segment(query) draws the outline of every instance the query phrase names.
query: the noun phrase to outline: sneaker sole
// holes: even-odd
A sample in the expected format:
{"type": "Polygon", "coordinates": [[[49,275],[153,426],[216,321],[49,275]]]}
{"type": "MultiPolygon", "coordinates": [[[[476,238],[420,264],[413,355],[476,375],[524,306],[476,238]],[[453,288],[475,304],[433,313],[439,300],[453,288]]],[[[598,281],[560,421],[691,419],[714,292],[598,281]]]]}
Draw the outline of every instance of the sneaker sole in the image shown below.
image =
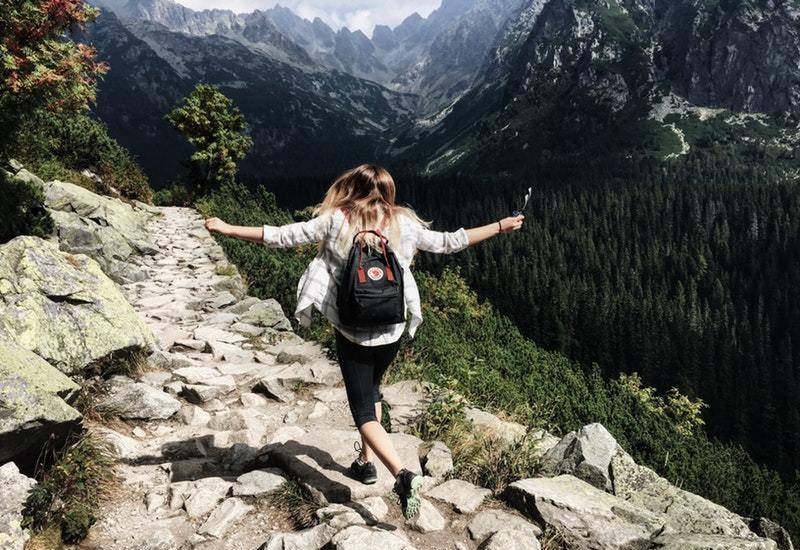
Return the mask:
{"type": "Polygon", "coordinates": [[[369,485],[375,484],[377,481],[377,477],[371,477],[362,480],[360,481],[364,484],[369,485]]]}
{"type": "Polygon", "coordinates": [[[417,474],[416,476],[412,478],[410,490],[409,494],[406,497],[406,509],[404,515],[406,519],[410,519],[414,517],[419,513],[420,503],[419,489],[421,488],[423,482],[423,478],[417,474]]]}

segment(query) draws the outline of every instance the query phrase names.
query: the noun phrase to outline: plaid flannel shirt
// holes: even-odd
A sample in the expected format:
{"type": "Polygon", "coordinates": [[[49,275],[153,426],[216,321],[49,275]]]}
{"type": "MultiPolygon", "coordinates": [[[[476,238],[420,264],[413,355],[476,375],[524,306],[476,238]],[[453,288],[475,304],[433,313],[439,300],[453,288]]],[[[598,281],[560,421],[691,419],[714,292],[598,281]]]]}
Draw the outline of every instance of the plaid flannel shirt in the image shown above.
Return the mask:
{"type": "MultiPolygon", "coordinates": [[[[309,326],[314,307],[319,311],[350,341],[365,346],[376,346],[394,342],[402,336],[406,323],[364,328],[348,327],[340,323],[336,303],[339,276],[346,263],[346,256],[337,249],[337,237],[348,222],[341,210],[334,213],[317,217],[305,222],[294,223],[278,227],[265,225],[263,229],[263,242],[266,247],[284,248],[322,242],[319,252],[306,269],[298,284],[296,318],[302,326],[309,326]]],[[[455,253],[469,246],[467,232],[462,228],[454,232],[439,232],[430,230],[403,215],[399,220],[400,228],[400,243],[390,243],[404,271],[404,288],[405,310],[409,333],[412,337],[422,320],[419,291],[410,269],[410,265],[418,249],[436,253],[455,253]]]]}

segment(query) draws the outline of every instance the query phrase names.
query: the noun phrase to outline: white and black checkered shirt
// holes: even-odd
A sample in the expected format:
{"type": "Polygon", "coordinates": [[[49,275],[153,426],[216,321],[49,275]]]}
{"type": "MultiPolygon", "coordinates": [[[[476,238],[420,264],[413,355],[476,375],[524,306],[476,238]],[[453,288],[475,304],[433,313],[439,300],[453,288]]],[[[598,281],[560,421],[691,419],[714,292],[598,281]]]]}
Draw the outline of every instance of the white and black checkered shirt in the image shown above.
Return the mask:
{"type": "MultiPolygon", "coordinates": [[[[338,278],[347,258],[337,248],[337,237],[347,222],[341,210],[334,213],[313,218],[309,221],[290,224],[278,227],[265,225],[263,229],[264,243],[267,247],[283,248],[323,242],[319,252],[302,275],[298,285],[296,317],[302,326],[310,325],[313,308],[318,310],[346,337],[353,342],[365,346],[374,346],[392,343],[401,337],[406,323],[366,328],[347,327],[340,324],[336,304],[338,278]]],[[[409,333],[412,337],[422,320],[419,291],[410,269],[411,261],[418,250],[440,253],[455,253],[469,246],[467,232],[462,228],[454,232],[439,232],[430,230],[403,215],[399,221],[400,235],[400,244],[389,242],[404,270],[404,294],[409,333]]]]}

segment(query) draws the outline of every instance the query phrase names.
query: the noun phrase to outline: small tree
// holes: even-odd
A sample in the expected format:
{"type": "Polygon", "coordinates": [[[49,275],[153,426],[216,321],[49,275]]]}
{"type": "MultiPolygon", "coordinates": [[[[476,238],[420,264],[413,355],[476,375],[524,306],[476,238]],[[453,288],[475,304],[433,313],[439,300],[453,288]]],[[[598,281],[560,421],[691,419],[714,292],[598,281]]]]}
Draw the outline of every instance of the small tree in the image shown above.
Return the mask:
{"type": "MultiPolygon", "coordinates": [[[[42,108],[54,112],[75,112],[85,109],[95,98],[97,78],[108,70],[106,64],[95,62],[95,51],[93,47],[69,40],[67,34],[72,28],[94,20],[98,12],[81,0],[0,0],[0,124],[3,128],[2,136],[8,138],[25,116],[42,108]]],[[[0,155],[3,143],[0,137],[0,155]]]]}
{"type": "Polygon", "coordinates": [[[246,133],[247,125],[243,115],[233,104],[231,100],[212,85],[199,84],[188,97],[184,99],[182,104],[167,115],[166,119],[197,148],[190,158],[190,177],[196,194],[202,195],[207,193],[216,186],[233,181],[238,170],[237,162],[242,160],[254,142],[246,133]]]}

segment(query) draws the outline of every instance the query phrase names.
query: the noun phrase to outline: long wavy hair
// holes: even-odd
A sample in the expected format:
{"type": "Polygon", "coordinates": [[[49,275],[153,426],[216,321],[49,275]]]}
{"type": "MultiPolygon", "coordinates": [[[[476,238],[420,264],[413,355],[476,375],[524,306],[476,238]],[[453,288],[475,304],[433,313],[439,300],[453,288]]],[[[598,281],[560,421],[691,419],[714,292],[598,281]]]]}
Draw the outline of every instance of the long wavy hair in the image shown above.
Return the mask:
{"type": "MultiPolygon", "coordinates": [[[[336,247],[342,254],[348,250],[354,235],[359,231],[370,229],[378,229],[386,236],[392,246],[397,244],[400,238],[399,217],[405,215],[413,221],[427,227],[430,222],[423,221],[410,207],[398,206],[395,202],[396,192],[395,183],[389,172],[382,167],[372,164],[363,164],[341,174],[335,180],[328,190],[322,202],[314,209],[314,215],[318,216],[342,210],[348,222],[337,238],[336,247]]],[[[365,241],[370,244],[377,245],[377,237],[367,235],[365,241]]]]}

